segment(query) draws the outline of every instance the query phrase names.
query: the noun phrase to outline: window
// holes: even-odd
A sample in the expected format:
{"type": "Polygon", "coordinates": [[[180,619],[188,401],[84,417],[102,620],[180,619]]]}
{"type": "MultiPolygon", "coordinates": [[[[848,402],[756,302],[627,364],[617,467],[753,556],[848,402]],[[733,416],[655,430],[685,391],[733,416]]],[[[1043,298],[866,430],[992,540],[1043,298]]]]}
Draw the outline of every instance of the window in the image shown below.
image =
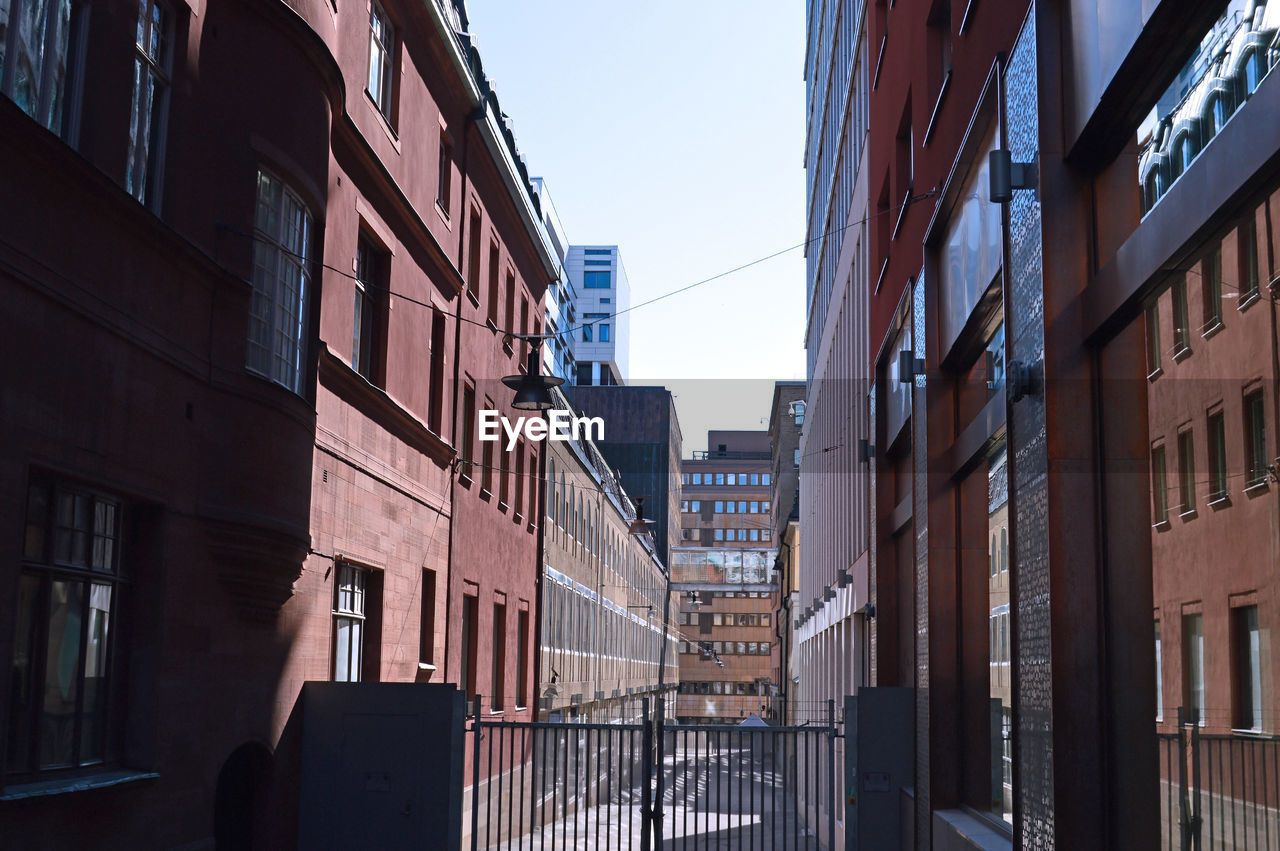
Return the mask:
{"type": "Polygon", "coordinates": [[[749,504],[751,513],[760,513],[760,503],[757,501],[751,501],[749,504]]]}
{"type": "Polygon", "coordinates": [[[385,274],[386,256],[375,249],[365,238],[360,237],[357,248],[352,359],[352,367],[371,383],[381,387],[384,382],[382,364],[386,348],[381,344],[385,324],[382,306],[385,302],[382,296],[386,279],[385,274]]]}
{"type": "Polygon", "coordinates": [[[1245,446],[1247,466],[1246,486],[1250,487],[1265,483],[1269,472],[1266,455],[1263,401],[1262,390],[1257,390],[1245,396],[1244,405],[1245,446]]]}
{"type": "Polygon", "coordinates": [[[583,287],[586,289],[599,288],[611,288],[611,271],[588,270],[584,272],[584,280],[583,287]]]}
{"type": "Polygon", "coordinates": [[[476,693],[475,671],[476,665],[478,600],[476,596],[463,594],[462,611],[459,686],[465,692],[468,709],[467,713],[471,715],[474,697],[476,693]]]}
{"type": "Polygon", "coordinates": [[[517,443],[516,450],[516,460],[514,476],[514,488],[515,496],[514,515],[518,518],[523,517],[524,511],[524,493],[526,485],[524,474],[525,448],[524,443],[517,443]]]}
{"type": "Polygon", "coordinates": [[[508,271],[505,277],[505,313],[504,315],[505,325],[500,326],[503,330],[510,331],[517,331],[515,309],[516,284],[513,273],[508,271]]]}
{"type": "Polygon", "coordinates": [[[497,472],[498,477],[499,497],[499,502],[504,508],[510,504],[509,499],[509,481],[511,469],[509,468],[511,452],[500,451],[499,457],[500,463],[497,472]]]}
{"type": "Polygon", "coordinates": [[[769,473],[764,473],[761,477],[761,484],[764,486],[769,486],[771,477],[769,473]]]}
{"type": "Polygon", "coordinates": [[[154,209],[158,206],[160,195],[161,167],[168,100],[170,64],[170,14],[166,6],[151,0],[141,0],[137,29],[132,106],[125,188],[136,198],[154,209]]]}
{"type": "Polygon", "coordinates": [[[493,608],[493,622],[491,672],[491,693],[490,707],[493,712],[502,711],[504,700],[505,668],[505,604],[495,604],[493,608]]]}
{"type": "Polygon", "coordinates": [[[429,359],[429,379],[428,428],[437,435],[442,435],[446,353],[446,321],[443,312],[432,310],[432,317],[429,359]]]}
{"type": "Polygon", "coordinates": [[[433,664],[434,654],[436,593],[436,575],[434,570],[424,568],[422,572],[422,591],[420,637],[420,651],[419,662],[425,664],[433,664]]]}
{"type": "Polygon", "coordinates": [[[528,705],[529,634],[529,612],[525,610],[520,610],[517,616],[518,664],[516,674],[517,679],[516,688],[516,707],[524,707],[528,705]]]}
{"type": "Polygon", "coordinates": [[[582,342],[593,342],[592,325],[588,324],[582,326],[582,342]]]}
{"type": "Polygon", "coordinates": [[[759,541],[759,529],[750,529],[750,541],[759,541]]]}
{"type": "Polygon", "coordinates": [[[1261,646],[1257,605],[1234,607],[1231,612],[1232,645],[1236,664],[1235,710],[1233,724],[1235,728],[1261,731],[1262,727],[1261,684],[1261,646]]]}
{"type": "MultiPolygon", "coordinates": [[[[529,334],[529,299],[522,293],[520,301],[520,314],[519,329],[522,334],[529,334]]],[[[526,364],[529,351],[529,341],[522,338],[520,348],[520,361],[521,365],[526,364]]],[[[509,277],[509,283],[514,292],[514,280],[509,277]]]]}
{"type": "Polygon", "coordinates": [[[1191,512],[1195,507],[1194,450],[1193,432],[1189,429],[1178,434],[1179,492],[1182,513],[1191,512]]]}
{"type": "Polygon", "coordinates": [[[727,485],[737,485],[737,479],[736,474],[730,472],[727,476],[727,485]]]}
{"type": "Polygon", "coordinates": [[[500,301],[499,278],[500,273],[499,266],[499,248],[497,242],[491,240],[488,256],[488,285],[487,316],[489,321],[495,327],[499,327],[499,307],[500,301]]]}
{"type": "Polygon", "coordinates": [[[604,323],[600,325],[599,342],[610,342],[610,324],[604,323]]]}
{"type": "Polygon", "coordinates": [[[1228,494],[1226,463],[1224,413],[1220,410],[1209,415],[1207,426],[1209,458],[1209,498],[1211,502],[1225,498],[1228,494]]]}
{"type": "Polygon", "coordinates": [[[471,474],[471,465],[474,459],[475,417],[476,406],[474,385],[468,383],[464,385],[462,404],[462,418],[461,433],[456,440],[458,444],[461,464],[461,473],[465,475],[471,474]]]}
{"type": "Polygon", "coordinates": [[[334,628],[334,682],[361,682],[364,659],[366,615],[366,592],[368,570],[340,561],[338,565],[338,577],[335,587],[334,628]]]}
{"type": "Polygon", "coordinates": [[[725,485],[725,474],[721,473],[715,473],[715,485],[725,485]]]}
{"type": "Polygon", "coordinates": [[[376,0],[370,0],[370,24],[371,28],[368,91],[379,110],[389,123],[393,120],[393,83],[395,51],[396,44],[394,27],[385,11],[376,0]]]}
{"type": "Polygon", "coordinates": [[[1165,460],[1165,451],[1163,445],[1152,449],[1152,483],[1154,506],[1154,522],[1158,524],[1166,521],[1168,511],[1165,460]]]}
{"type": "Polygon", "coordinates": [[[690,474],[686,473],[681,473],[681,485],[690,485],[690,474]]]}
{"type": "Polygon", "coordinates": [[[440,134],[438,160],[437,191],[437,203],[447,219],[450,212],[451,185],[452,167],[452,147],[446,132],[442,129],[440,134]]]}
{"type": "Polygon", "coordinates": [[[1241,302],[1246,302],[1258,295],[1259,285],[1258,248],[1254,221],[1251,219],[1238,229],[1239,295],[1241,302]]]}
{"type": "Polygon", "coordinates": [[[698,473],[694,473],[692,476],[692,482],[694,485],[698,485],[702,484],[702,475],[698,473]]]}
{"type": "Polygon", "coordinates": [[[536,451],[530,450],[528,467],[529,473],[527,478],[528,498],[528,515],[530,524],[534,523],[539,515],[537,502],[539,494],[538,483],[538,456],[536,451]]]}
{"type": "Polygon", "coordinates": [[[1204,725],[1204,645],[1202,617],[1199,613],[1183,615],[1183,702],[1186,709],[1186,720],[1190,723],[1204,725]]]}
{"type": "Polygon", "coordinates": [[[1174,357],[1187,350],[1189,343],[1189,325],[1185,278],[1180,278],[1171,286],[1174,324],[1174,357]]]}
{"type": "Polygon", "coordinates": [[[71,46],[77,43],[74,31],[80,29],[83,5],[65,0],[58,2],[32,2],[7,2],[0,6],[0,91],[39,123],[65,139],[71,136],[74,79],[77,71],[71,46]]]}
{"type": "Polygon", "coordinates": [[[760,483],[760,475],[757,473],[751,473],[750,476],[750,486],[758,486],[760,483]]]}
{"type": "Polygon", "coordinates": [[[724,505],[725,505],[723,501],[715,501],[714,506],[714,513],[724,513],[724,505]]]}
{"type": "Polygon", "coordinates": [[[681,512],[686,514],[689,510],[689,500],[681,500],[681,512]]]}
{"type": "Polygon", "coordinates": [[[1163,721],[1163,691],[1161,622],[1157,618],[1154,622],[1155,646],[1156,701],[1156,721],[1163,721]]]}
{"type": "MultiPolygon", "coordinates": [[[[491,493],[494,468],[493,459],[493,453],[494,441],[483,441],[481,464],[481,490],[491,493]]],[[[494,409],[493,401],[485,397],[485,409],[490,410],[494,409]]]]}
{"type": "Polygon", "coordinates": [[[728,501],[726,505],[726,513],[736,513],[736,503],[733,501],[728,501]]]}
{"type": "Polygon", "coordinates": [[[1161,368],[1161,352],[1159,334],[1159,317],[1158,306],[1157,302],[1152,302],[1147,308],[1145,313],[1146,321],[1147,354],[1148,362],[1148,375],[1153,377],[1161,368]]]}
{"type": "Polygon", "coordinates": [[[1215,247],[1214,251],[1205,257],[1202,266],[1202,286],[1204,326],[1202,331],[1207,331],[1222,324],[1221,302],[1222,265],[1221,254],[1221,245],[1215,247]]]}
{"type": "Polygon", "coordinates": [[[771,530],[767,529],[763,529],[761,532],[761,540],[766,542],[771,541],[771,530]]]}
{"type": "Polygon", "coordinates": [[[1216,135],[1224,126],[1229,116],[1228,107],[1224,95],[1221,94],[1213,99],[1211,111],[1211,135],[1216,135]]]}
{"type": "Polygon", "coordinates": [[[1256,89],[1262,77],[1262,58],[1260,49],[1254,49],[1250,53],[1243,66],[1245,94],[1252,94],[1256,89]]]}
{"type": "Polygon", "coordinates": [[[771,508],[771,502],[766,500],[762,502],[762,512],[766,513],[770,512],[771,508]]]}
{"type": "Polygon", "coordinates": [[[477,294],[480,280],[481,246],[481,217],[478,209],[473,206],[470,214],[468,230],[469,238],[467,288],[471,297],[478,304],[477,294]]]}
{"type": "Polygon", "coordinates": [[[251,298],[247,350],[247,367],[296,393],[301,393],[304,333],[310,278],[308,249],[311,241],[312,220],[302,201],[278,179],[266,172],[258,172],[251,298]]]}
{"type": "Polygon", "coordinates": [[[747,513],[747,501],[738,501],[738,513],[747,513]]]}
{"type": "Polygon", "coordinates": [[[23,773],[89,765],[112,760],[119,744],[108,725],[115,667],[111,648],[119,615],[118,583],[121,578],[121,531],[123,508],[118,498],[86,488],[34,478],[28,492],[22,567],[17,586],[17,621],[11,678],[7,755],[8,770],[23,773]]]}
{"type": "Polygon", "coordinates": [[[695,500],[690,502],[690,508],[691,512],[695,513],[699,513],[701,510],[701,505],[700,501],[695,500]]]}
{"type": "Polygon", "coordinates": [[[722,529],[714,529],[714,541],[723,541],[725,538],[724,534],[726,530],[722,529]]]}

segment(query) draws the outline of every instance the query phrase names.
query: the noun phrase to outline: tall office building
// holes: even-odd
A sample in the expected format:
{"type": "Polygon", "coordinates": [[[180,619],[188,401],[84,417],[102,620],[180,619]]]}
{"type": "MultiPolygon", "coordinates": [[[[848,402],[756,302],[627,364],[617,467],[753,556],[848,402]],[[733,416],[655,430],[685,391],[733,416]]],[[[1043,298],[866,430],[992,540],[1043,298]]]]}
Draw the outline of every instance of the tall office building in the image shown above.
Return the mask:
{"type": "Polygon", "coordinates": [[[752,714],[771,719],[777,708],[778,678],[775,662],[776,555],[770,529],[771,463],[768,431],[708,431],[708,451],[696,451],[681,464],[682,546],[671,550],[671,577],[679,605],[676,620],[681,636],[680,670],[681,682],[676,714],[683,723],[734,724],[752,714]]]}
{"type": "Polygon", "coordinates": [[[544,332],[548,336],[542,341],[541,360],[543,372],[571,382],[576,376],[573,341],[576,330],[576,309],[577,291],[574,281],[569,277],[566,264],[569,251],[569,243],[545,180],[540,177],[530,179],[538,198],[544,228],[560,265],[557,276],[547,288],[543,301],[545,316],[544,332]]]}
{"type": "Polygon", "coordinates": [[[573,327],[573,356],[577,364],[573,383],[584,386],[605,386],[625,384],[629,363],[629,321],[630,293],[628,281],[617,245],[573,245],[569,247],[566,269],[572,288],[576,293],[576,323],[573,327]]]}
{"type": "MultiPolygon", "coordinates": [[[[863,0],[814,0],[809,5],[805,73],[807,109],[806,150],[807,211],[806,346],[808,387],[799,443],[800,517],[804,546],[785,550],[787,562],[795,567],[797,591],[792,625],[799,624],[793,639],[789,704],[813,710],[833,700],[842,708],[843,697],[868,680],[863,661],[868,634],[868,470],[858,448],[869,433],[866,397],[868,290],[877,280],[868,263],[868,185],[865,164],[868,124],[868,99],[871,82],[865,8],[863,0]]],[[[836,812],[837,831],[843,831],[843,811],[836,812]]],[[[779,535],[785,532],[785,518],[780,518],[779,535]]]]}

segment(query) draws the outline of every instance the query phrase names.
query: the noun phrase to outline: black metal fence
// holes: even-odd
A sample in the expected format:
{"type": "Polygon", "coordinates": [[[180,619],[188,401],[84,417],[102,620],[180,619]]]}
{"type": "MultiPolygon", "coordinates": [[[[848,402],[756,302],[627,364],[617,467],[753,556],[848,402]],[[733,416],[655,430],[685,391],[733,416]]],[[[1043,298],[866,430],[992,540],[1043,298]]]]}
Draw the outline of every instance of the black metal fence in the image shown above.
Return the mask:
{"type": "Polygon", "coordinates": [[[1242,733],[1227,735],[1203,735],[1198,725],[1182,723],[1183,715],[1179,708],[1177,732],[1158,734],[1160,775],[1161,847],[1170,851],[1255,851],[1269,851],[1280,847],[1280,738],[1242,733]]]}
{"type": "Polygon", "coordinates": [[[844,776],[836,756],[837,723],[831,707],[825,723],[800,726],[683,725],[664,722],[662,700],[651,717],[647,700],[639,723],[522,722],[487,721],[477,713],[471,726],[469,811],[464,816],[464,848],[479,849],[622,849],[648,851],[714,848],[771,849],[830,849],[836,847],[836,778],[844,776]]]}

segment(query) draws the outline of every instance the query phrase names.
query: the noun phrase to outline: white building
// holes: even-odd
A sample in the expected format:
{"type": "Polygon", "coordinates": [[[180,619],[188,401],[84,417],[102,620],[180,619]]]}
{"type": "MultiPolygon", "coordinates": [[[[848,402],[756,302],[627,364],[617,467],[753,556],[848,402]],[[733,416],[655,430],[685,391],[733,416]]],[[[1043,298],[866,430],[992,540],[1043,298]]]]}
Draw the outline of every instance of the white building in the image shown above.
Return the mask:
{"type": "Polygon", "coordinates": [[[547,289],[544,297],[545,313],[545,333],[549,335],[543,342],[541,357],[543,371],[569,381],[576,375],[573,347],[574,327],[576,323],[576,289],[565,268],[569,250],[568,240],[543,177],[531,178],[538,197],[542,221],[560,265],[560,276],[547,289]]]}
{"type": "Polygon", "coordinates": [[[630,292],[627,278],[617,245],[573,245],[569,247],[566,263],[567,276],[575,292],[576,322],[573,326],[573,357],[576,362],[576,374],[572,380],[577,385],[613,385],[625,383],[629,364],[629,314],[625,312],[630,306],[630,292]]]}

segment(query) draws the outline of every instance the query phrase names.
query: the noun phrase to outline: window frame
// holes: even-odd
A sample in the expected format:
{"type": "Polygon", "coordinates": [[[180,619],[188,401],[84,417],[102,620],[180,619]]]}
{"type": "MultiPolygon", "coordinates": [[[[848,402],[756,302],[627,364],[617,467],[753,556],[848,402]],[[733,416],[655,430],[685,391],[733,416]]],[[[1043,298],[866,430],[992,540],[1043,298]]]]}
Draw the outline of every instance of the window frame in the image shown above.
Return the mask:
{"type": "Polygon", "coordinates": [[[339,558],[335,563],[332,621],[333,629],[331,643],[331,680],[335,682],[360,682],[364,680],[364,662],[367,648],[368,632],[368,604],[371,572],[367,567],[339,558]],[[359,636],[353,642],[351,629],[348,627],[347,667],[344,678],[339,667],[340,622],[359,625],[359,636]],[[344,590],[351,594],[352,605],[346,608],[342,607],[344,590]],[[348,586],[346,582],[347,577],[354,581],[348,586]],[[352,649],[359,651],[353,658],[352,649]]]}
{"type": "Polygon", "coordinates": [[[395,130],[398,51],[397,27],[379,0],[369,0],[370,19],[369,58],[365,90],[380,114],[391,129],[395,130]],[[379,76],[377,82],[378,92],[374,91],[375,60],[381,57],[378,67],[379,76]],[[383,25],[384,31],[380,36],[378,23],[383,25]]]}
{"type": "Polygon", "coordinates": [[[130,577],[124,557],[130,510],[122,496],[82,483],[33,470],[26,487],[24,538],[20,551],[11,677],[13,684],[6,709],[8,738],[20,736],[25,726],[25,740],[10,738],[4,743],[5,757],[0,773],[6,782],[43,779],[63,774],[100,770],[120,761],[127,713],[122,705],[119,669],[128,665],[120,650],[122,629],[128,631],[125,604],[130,577]],[[55,613],[51,611],[54,582],[80,588],[72,717],[68,760],[46,763],[42,731],[50,680],[49,657],[55,613]],[[95,655],[99,678],[87,676],[94,623],[106,632],[95,655]],[[86,724],[97,723],[97,753],[85,758],[86,724]],[[23,619],[21,599],[23,580],[31,581],[30,618],[23,619]],[[107,608],[94,607],[94,586],[106,588],[107,608]],[[102,680],[93,689],[97,705],[90,708],[85,685],[89,679],[102,680]],[[28,664],[22,677],[17,676],[21,649],[26,644],[28,664]],[[60,555],[60,533],[69,532],[67,556],[60,555]],[[60,510],[64,496],[71,499],[71,518],[65,518],[60,510]],[[77,525],[76,507],[81,500],[87,505],[82,518],[86,525],[77,525]],[[82,557],[75,557],[75,537],[81,536],[82,557]],[[27,706],[18,705],[25,685],[27,706]],[[105,513],[106,529],[98,529],[105,513]]]}
{"type": "Polygon", "coordinates": [[[171,83],[174,28],[174,12],[171,6],[162,0],[140,0],[138,30],[146,42],[145,46],[135,38],[134,77],[130,118],[129,151],[126,162],[126,190],[149,209],[159,212],[163,191],[163,175],[171,83]],[[140,125],[144,111],[140,102],[144,75],[153,85],[146,104],[146,142],[140,147],[137,142],[143,129],[140,125]],[[157,23],[153,14],[158,10],[161,14],[159,39],[156,38],[157,23]],[[135,185],[133,176],[141,172],[141,180],[135,185]],[[153,54],[153,48],[158,43],[158,56],[153,54]]]}

